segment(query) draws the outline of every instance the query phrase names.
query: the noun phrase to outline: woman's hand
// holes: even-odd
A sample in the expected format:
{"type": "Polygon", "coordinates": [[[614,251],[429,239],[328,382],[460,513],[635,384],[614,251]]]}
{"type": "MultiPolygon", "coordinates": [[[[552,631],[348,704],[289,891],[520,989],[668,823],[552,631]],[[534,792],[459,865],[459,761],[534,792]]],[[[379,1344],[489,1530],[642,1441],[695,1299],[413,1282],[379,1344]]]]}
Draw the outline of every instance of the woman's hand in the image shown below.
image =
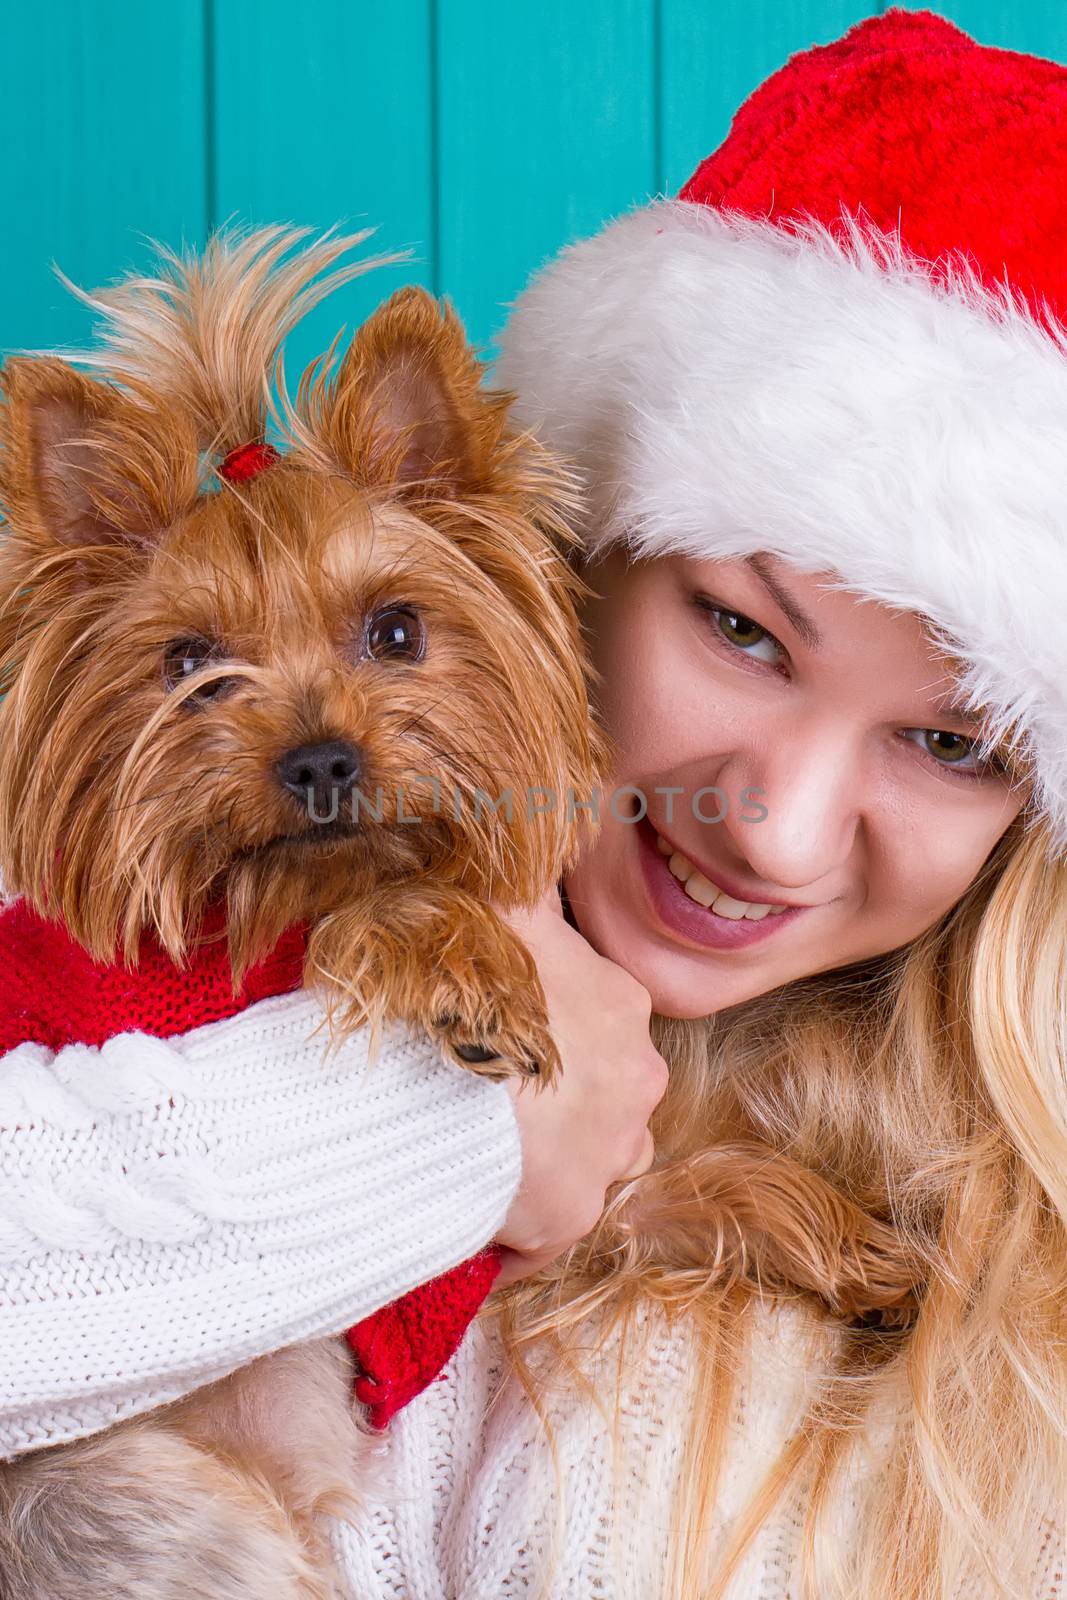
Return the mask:
{"type": "Polygon", "coordinates": [[[523,1172],[521,1186],[496,1242],[503,1249],[503,1265],[495,1283],[498,1288],[535,1272],[558,1257],[592,1230],[603,1211],[608,1186],[647,1171],[655,1155],[648,1120],[667,1087],[668,1069],[649,1037],[650,999],[647,991],[618,965],[602,957],[564,920],[558,894],[554,890],[533,913],[511,914],[506,919],[533,953],[548,1004],[549,1024],[563,1063],[563,1073],[552,1087],[538,1086],[535,1080],[509,1080],[522,1140],[523,1172]]]}

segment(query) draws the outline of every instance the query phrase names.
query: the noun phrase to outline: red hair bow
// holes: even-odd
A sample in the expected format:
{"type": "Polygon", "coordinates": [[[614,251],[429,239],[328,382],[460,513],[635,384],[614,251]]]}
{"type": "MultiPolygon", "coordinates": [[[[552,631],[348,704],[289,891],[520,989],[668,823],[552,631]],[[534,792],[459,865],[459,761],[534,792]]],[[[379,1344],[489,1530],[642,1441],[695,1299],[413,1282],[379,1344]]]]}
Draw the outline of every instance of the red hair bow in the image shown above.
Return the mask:
{"type": "Polygon", "coordinates": [[[228,482],[247,482],[279,460],[279,452],[267,441],[251,441],[236,447],[226,455],[217,468],[217,474],[228,482]]]}

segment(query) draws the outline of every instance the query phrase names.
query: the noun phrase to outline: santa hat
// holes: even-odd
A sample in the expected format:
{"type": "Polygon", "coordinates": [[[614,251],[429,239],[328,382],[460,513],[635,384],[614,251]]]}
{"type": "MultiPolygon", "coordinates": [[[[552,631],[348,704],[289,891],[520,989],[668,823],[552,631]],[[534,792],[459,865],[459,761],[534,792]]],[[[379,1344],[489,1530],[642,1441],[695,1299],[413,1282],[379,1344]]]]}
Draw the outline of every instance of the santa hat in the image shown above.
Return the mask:
{"type": "Polygon", "coordinates": [[[984,751],[1003,739],[1033,760],[1035,814],[1048,817],[1055,849],[1067,844],[1067,69],[1034,57],[982,46],[936,14],[895,9],[853,27],[839,42],[794,56],[743,104],[725,141],[673,199],[648,204],[559,255],[519,298],[503,337],[498,381],[519,393],[517,416],[575,459],[590,489],[585,535],[590,550],[625,541],[639,554],[682,552],[708,559],[769,551],[807,571],[833,571],[837,587],[923,615],[958,661],[968,707],[985,715],[984,751]]]}

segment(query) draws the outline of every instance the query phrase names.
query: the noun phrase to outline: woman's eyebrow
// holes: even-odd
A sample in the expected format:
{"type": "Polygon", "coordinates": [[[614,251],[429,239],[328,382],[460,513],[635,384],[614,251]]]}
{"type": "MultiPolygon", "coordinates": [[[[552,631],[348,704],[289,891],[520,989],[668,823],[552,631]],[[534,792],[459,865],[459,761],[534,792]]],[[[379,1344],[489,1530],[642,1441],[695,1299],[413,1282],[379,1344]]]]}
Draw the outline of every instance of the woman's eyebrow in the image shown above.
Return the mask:
{"type": "Polygon", "coordinates": [[[932,708],[936,716],[952,721],[965,724],[976,729],[981,727],[987,713],[981,708],[969,710],[966,697],[950,695],[941,696],[932,708]]]}
{"type": "Polygon", "coordinates": [[[823,642],[822,636],[814,623],[767,569],[765,561],[759,553],[744,556],[743,560],[755,573],[799,636],[813,653],[819,651],[823,642]]]}

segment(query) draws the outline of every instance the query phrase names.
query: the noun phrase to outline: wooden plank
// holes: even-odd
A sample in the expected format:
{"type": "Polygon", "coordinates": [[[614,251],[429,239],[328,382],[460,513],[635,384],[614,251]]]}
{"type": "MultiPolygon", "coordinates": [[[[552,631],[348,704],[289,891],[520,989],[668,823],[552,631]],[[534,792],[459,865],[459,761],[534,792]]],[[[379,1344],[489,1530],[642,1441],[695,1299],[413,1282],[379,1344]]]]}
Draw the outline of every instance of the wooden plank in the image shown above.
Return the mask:
{"type": "Polygon", "coordinates": [[[294,9],[290,0],[214,0],[215,111],[214,182],[216,220],[260,223],[291,222],[323,230],[341,221],[349,231],[374,225],[379,230],[366,252],[412,248],[412,263],[376,272],[336,293],[294,333],[287,350],[287,379],[292,387],[303,364],[326,348],[341,324],[355,327],[381,299],[405,282],[434,283],[431,0],[391,0],[388,5],[325,0],[294,9]]]}
{"type": "Polygon", "coordinates": [[[702,159],[718,147],[728,132],[733,115],[748,95],[792,55],[815,45],[830,43],[856,22],[877,11],[879,6],[859,0],[751,0],[744,6],[731,5],[725,0],[662,0],[662,137],[665,189],[675,194],[702,159]]]}
{"type": "Polygon", "coordinates": [[[648,197],[656,188],[655,61],[654,0],[510,0],[505,7],[482,0],[439,0],[439,197],[441,285],[454,299],[473,336],[484,344],[504,321],[505,309],[538,264],[566,243],[595,231],[607,218],[648,197]]]}
{"type": "Polygon", "coordinates": [[[203,0],[174,0],[160,7],[123,0],[50,0],[46,3],[6,7],[4,21],[4,158],[0,168],[0,213],[4,218],[4,247],[0,257],[0,350],[85,343],[90,318],[51,273],[53,260],[81,286],[93,288],[146,259],[142,234],[171,243],[201,240],[206,222],[206,183],[203,0]]]}

